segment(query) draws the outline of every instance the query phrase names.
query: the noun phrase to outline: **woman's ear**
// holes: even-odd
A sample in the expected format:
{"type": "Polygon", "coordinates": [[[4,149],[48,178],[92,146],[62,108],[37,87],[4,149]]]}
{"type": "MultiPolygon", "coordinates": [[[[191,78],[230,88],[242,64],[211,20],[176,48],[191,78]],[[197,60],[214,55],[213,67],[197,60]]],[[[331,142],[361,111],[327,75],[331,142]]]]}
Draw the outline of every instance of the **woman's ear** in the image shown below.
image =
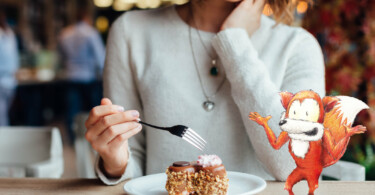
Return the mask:
{"type": "Polygon", "coordinates": [[[287,110],[287,108],[289,104],[289,103],[293,97],[295,95],[289,92],[280,92],[279,94],[281,97],[281,102],[284,108],[287,110]]]}
{"type": "Polygon", "coordinates": [[[327,113],[332,110],[335,105],[336,105],[339,100],[338,98],[330,96],[325,96],[322,100],[323,105],[325,113],[327,113]]]}

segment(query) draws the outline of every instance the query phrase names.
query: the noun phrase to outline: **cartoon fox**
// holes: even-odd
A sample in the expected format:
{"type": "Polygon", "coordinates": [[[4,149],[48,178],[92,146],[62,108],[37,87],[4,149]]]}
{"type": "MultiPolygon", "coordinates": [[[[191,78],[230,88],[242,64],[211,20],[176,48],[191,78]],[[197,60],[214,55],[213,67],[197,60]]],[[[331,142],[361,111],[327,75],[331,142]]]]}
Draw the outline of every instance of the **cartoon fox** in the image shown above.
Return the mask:
{"type": "Polygon", "coordinates": [[[360,125],[352,127],[353,120],[361,110],[370,108],[367,105],[358,99],[346,96],[327,96],[321,99],[319,95],[310,89],[309,91],[301,91],[295,94],[287,92],[280,92],[281,102],[286,111],[282,113],[279,125],[282,131],[277,138],[268,125],[268,121],[272,116],[264,117],[255,112],[250,112],[249,119],[254,121],[263,126],[272,147],[277,150],[281,148],[285,143],[289,141],[289,151],[297,166],[288,177],[285,184],[285,189],[291,194],[293,194],[292,188],[298,182],[304,179],[308,182],[309,194],[313,194],[318,185],[318,180],[323,168],[331,165],[335,163],[341,158],[345,151],[351,136],[355,134],[359,134],[366,131],[366,127],[360,125]]]}

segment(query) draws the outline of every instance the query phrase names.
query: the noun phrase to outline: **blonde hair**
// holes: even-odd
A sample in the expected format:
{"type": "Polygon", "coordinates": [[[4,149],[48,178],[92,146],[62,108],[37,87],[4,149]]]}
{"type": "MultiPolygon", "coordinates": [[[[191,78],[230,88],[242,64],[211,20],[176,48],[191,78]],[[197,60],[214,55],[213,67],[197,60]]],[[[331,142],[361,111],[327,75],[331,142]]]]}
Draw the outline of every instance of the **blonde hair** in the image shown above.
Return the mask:
{"type": "Polygon", "coordinates": [[[277,22],[278,23],[282,23],[290,25],[294,20],[294,12],[297,6],[300,1],[304,1],[310,4],[314,3],[313,2],[313,0],[266,0],[266,3],[269,4],[270,7],[273,13],[274,17],[277,22]]]}

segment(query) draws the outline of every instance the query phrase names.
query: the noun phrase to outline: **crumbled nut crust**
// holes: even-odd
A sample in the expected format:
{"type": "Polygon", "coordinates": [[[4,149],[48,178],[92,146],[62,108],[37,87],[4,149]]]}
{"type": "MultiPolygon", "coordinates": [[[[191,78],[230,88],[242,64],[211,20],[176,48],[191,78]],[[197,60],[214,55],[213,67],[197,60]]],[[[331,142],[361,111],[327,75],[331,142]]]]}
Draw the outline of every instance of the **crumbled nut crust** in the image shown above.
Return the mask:
{"type": "Polygon", "coordinates": [[[193,192],[194,191],[193,187],[193,183],[194,173],[186,172],[172,172],[168,169],[166,170],[167,178],[167,182],[165,187],[169,194],[172,195],[187,195],[193,192]]]}
{"type": "Polygon", "coordinates": [[[211,194],[220,195],[225,195],[227,192],[229,179],[225,176],[221,176],[217,175],[215,177],[212,173],[206,172],[201,170],[201,171],[195,173],[185,172],[171,172],[167,168],[166,173],[168,178],[166,185],[166,189],[170,195],[186,195],[190,194],[205,195],[213,195],[211,194]]]}

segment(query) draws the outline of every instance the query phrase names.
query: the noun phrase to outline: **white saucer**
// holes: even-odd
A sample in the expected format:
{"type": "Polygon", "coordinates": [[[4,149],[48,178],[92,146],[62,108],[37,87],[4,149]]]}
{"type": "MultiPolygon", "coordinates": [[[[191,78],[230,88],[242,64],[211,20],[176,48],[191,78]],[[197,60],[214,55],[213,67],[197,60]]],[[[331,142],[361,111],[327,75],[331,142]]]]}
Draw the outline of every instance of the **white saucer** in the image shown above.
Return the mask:
{"type": "MultiPolygon", "coordinates": [[[[167,178],[166,173],[158,173],[160,174],[155,174],[141,177],[131,180],[124,185],[124,189],[126,193],[130,194],[139,195],[168,195],[167,191],[165,190],[165,186],[167,178]]],[[[266,181],[257,176],[238,172],[227,172],[229,180],[229,187],[227,195],[249,195],[258,193],[265,189],[266,185],[266,181]]]]}

